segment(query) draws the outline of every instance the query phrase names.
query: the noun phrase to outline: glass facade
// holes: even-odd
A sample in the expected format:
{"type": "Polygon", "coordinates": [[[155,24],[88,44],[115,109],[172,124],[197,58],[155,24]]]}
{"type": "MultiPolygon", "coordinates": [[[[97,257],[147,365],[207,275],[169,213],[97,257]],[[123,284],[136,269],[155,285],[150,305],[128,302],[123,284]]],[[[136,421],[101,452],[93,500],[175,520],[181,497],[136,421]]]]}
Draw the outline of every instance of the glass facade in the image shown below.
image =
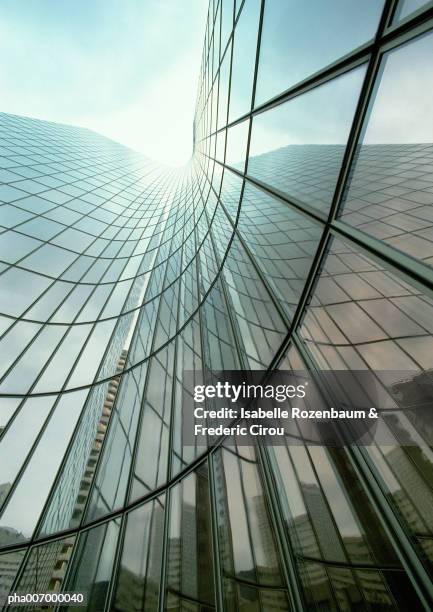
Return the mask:
{"type": "Polygon", "coordinates": [[[433,608],[433,455],[427,423],[401,411],[417,383],[433,384],[433,15],[430,1],[210,0],[194,124],[194,156],[184,169],[168,169],[90,130],[0,113],[0,591],[0,596],[11,591],[84,591],[88,610],[140,611],[429,610],[433,608]],[[182,421],[186,370],[194,370],[198,381],[223,369],[409,370],[411,378],[393,381],[400,394],[387,397],[387,445],[330,447],[293,443],[289,434],[284,446],[241,446],[225,439],[215,446],[192,446],[183,440],[182,421]]]}

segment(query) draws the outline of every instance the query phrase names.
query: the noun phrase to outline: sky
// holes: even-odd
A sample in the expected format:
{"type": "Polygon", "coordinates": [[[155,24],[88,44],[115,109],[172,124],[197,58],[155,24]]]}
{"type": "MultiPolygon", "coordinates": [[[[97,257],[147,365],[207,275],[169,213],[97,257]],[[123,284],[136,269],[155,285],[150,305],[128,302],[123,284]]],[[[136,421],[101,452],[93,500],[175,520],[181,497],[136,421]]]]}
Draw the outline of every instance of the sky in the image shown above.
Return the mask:
{"type": "Polygon", "coordinates": [[[157,161],[179,166],[189,160],[192,150],[192,126],[208,4],[205,0],[1,0],[0,5],[0,80],[1,86],[0,111],[23,115],[90,128],[147,155],[157,161]]]}

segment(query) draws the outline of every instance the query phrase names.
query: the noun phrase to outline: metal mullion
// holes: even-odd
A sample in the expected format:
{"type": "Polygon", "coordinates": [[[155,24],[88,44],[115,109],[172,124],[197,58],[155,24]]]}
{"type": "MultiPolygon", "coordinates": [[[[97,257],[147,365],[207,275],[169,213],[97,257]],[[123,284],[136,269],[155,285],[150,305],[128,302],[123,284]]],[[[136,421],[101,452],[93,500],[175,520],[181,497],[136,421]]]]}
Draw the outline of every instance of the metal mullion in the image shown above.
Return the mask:
{"type": "MultiPolygon", "coordinates": [[[[265,3],[266,0],[261,0],[261,4],[260,8],[258,28],[257,34],[256,51],[255,64],[254,69],[252,89],[251,96],[251,100],[250,111],[252,112],[255,105],[255,101],[257,82],[259,65],[261,48],[261,42],[263,22],[264,17],[265,3]]],[[[248,159],[249,148],[248,144],[246,155],[248,159]]]]}
{"type": "MultiPolygon", "coordinates": [[[[158,498],[155,498],[154,500],[148,503],[152,504],[151,513],[149,524],[149,539],[147,548],[145,552],[146,566],[145,576],[144,577],[146,583],[148,578],[149,568],[150,548],[152,537],[152,531],[154,520],[155,508],[158,498]]],[[[142,594],[141,601],[142,605],[142,609],[144,609],[146,592],[146,589],[143,589],[142,594]]],[[[106,611],[108,612],[108,607],[106,611]]],[[[166,495],[165,501],[167,497],[166,495]]],[[[167,507],[166,505],[165,511],[167,507]]]]}
{"type": "Polygon", "coordinates": [[[409,31],[416,30],[419,25],[422,27],[426,21],[432,18],[433,14],[433,2],[430,0],[430,4],[427,0],[424,5],[419,7],[417,10],[410,12],[407,16],[400,20],[393,23],[392,21],[396,15],[400,3],[396,3],[388,17],[388,19],[383,36],[384,41],[393,40],[395,36],[404,35],[409,31]]]}

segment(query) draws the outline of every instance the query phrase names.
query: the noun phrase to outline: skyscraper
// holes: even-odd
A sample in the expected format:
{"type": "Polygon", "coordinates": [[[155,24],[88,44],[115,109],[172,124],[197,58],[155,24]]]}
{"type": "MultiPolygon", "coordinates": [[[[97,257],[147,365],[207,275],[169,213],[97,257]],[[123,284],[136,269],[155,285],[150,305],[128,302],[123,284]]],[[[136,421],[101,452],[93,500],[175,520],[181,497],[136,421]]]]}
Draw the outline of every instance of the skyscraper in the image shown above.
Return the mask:
{"type": "Polygon", "coordinates": [[[422,378],[425,392],[433,372],[433,119],[433,8],[421,0],[292,0],[210,0],[194,124],[194,155],[185,169],[166,168],[90,130],[0,113],[0,290],[2,315],[0,404],[0,590],[39,592],[49,588],[86,592],[89,610],[419,610],[433,607],[433,513],[432,431],[428,420],[406,410],[404,386],[412,391],[422,378]],[[303,444],[288,435],[284,446],[238,446],[227,439],[212,447],[187,445],[182,428],[187,370],[199,378],[225,369],[272,369],[372,370],[385,400],[388,445],[325,447],[303,444]]]}

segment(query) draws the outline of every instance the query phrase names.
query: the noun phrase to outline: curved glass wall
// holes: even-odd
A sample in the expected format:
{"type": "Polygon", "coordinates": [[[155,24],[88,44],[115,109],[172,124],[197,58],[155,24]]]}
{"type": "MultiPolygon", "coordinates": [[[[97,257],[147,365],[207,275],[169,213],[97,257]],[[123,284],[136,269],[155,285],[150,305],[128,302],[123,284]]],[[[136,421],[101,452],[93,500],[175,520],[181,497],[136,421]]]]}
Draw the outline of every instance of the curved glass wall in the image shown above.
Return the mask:
{"type": "Polygon", "coordinates": [[[87,594],[86,609],[123,611],[428,610],[433,606],[433,459],[430,430],[422,418],[408,418],[401,409],[416,384],[432,384],[433,361],[432,226],[433,183],[432,54],[433,19],[429,3],[415,2],[348,2],[252,0],[210,0],[194,124],[194,156],[181,171],[159,166],[133,151],[89,130],[0,113],[0,346],[0,596],[13,591],[81,591],[87,594]],[[329,448],[300,444],[288,435],[284,446],[238,446],[228,439],[213,447],[186,444],[182,429],[187,370],[194,370],[197,383],[223,369],[265,370],[270,367],[297,370],[404,370],[413,373],[407,381],[393,380],[400,395],[387,397],[387,446],[329,448]]]}

